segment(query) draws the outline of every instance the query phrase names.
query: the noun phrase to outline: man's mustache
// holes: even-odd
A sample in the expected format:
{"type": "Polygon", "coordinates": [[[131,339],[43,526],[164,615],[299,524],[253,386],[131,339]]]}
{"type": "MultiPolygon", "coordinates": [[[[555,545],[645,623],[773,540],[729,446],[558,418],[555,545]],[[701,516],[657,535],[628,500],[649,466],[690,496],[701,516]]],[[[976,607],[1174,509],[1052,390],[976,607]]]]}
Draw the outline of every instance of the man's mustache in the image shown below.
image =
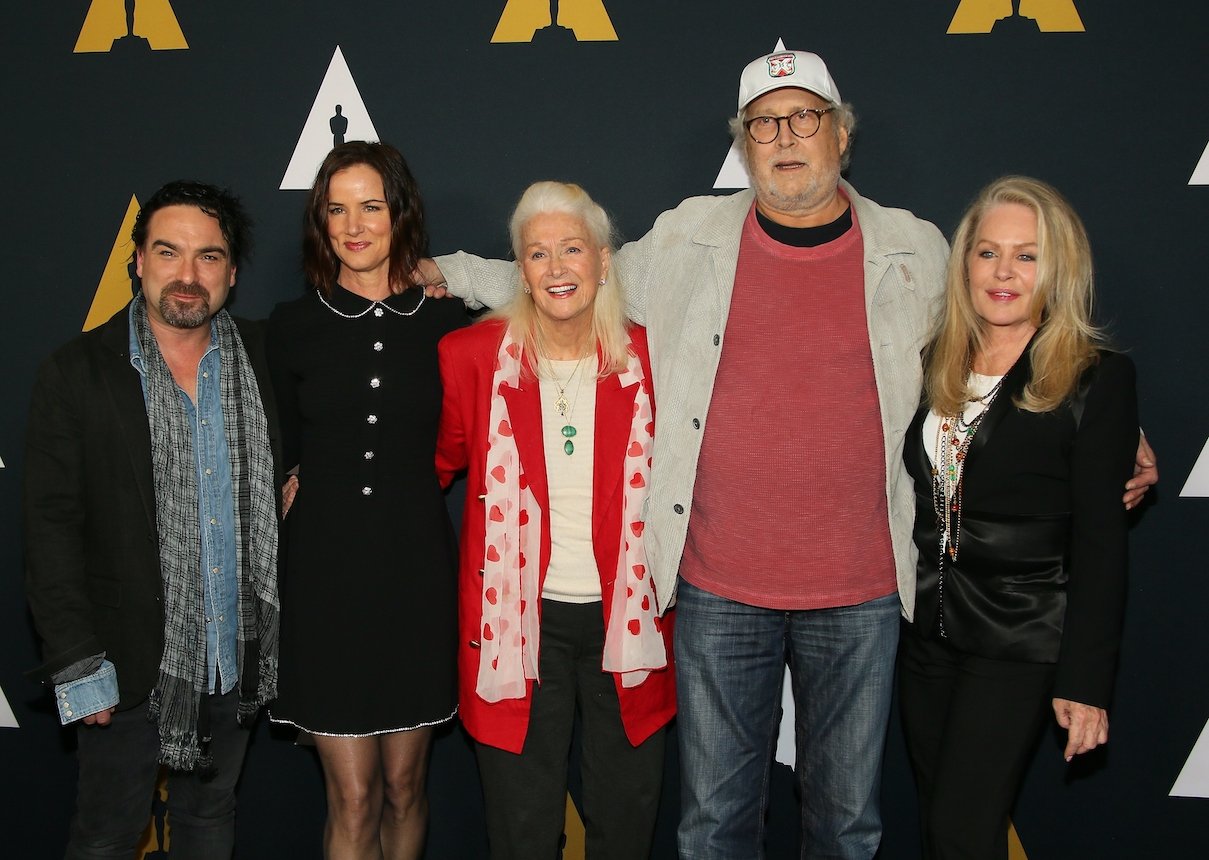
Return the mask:
{"type": "Polygon", "coordinates": [[[208,298],[208,294],[200,285],[193,283],[188,283],[181,281],[173,281],[165,286],[162,293],[163,296],[178,295],[193,297],[208,298]]]}

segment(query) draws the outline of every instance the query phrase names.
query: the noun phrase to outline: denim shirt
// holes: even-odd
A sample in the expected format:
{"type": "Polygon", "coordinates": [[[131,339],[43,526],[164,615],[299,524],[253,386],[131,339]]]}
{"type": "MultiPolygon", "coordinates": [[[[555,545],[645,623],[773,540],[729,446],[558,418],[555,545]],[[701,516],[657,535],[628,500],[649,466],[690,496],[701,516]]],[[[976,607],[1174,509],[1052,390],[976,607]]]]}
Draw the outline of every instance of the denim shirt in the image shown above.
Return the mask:
{"type": "MultiPolygon", "coordinates": [[[[207,648],[207,689],[213,692],[221,677],[221,693],[229,692],[237,683],[238,584],[234,508],[230,463],[223,420],[220,378],[220,354],[215,326],[211,323],[211,341],[198,367],[196,406],[182,389],[177,389],[190,426],[197,473],[200,537],[199,555],[207,648]]],[[[92,674],[55,685],[55,697],[62,725],[118,704],[116,673],[113,664],[106,661],[92,674]]],[[[141,349],[132,315],[130,326],[130,362],[140,375],[146,398],[146,383],[141,349]]]]}
{"type": "Polygon", "coordinates": [[[234,505],[229,454],[223,421],[220,380],[220,356],[215,331],[212,326],[210,345],[199,364],[196,406],[182,389],[179,394],[191,427],[197,474],[199,511],[201,564],[207,648],[207,690],[225,693],[233,689],[238,680],[237,657],[238,593],[234,505]]]}

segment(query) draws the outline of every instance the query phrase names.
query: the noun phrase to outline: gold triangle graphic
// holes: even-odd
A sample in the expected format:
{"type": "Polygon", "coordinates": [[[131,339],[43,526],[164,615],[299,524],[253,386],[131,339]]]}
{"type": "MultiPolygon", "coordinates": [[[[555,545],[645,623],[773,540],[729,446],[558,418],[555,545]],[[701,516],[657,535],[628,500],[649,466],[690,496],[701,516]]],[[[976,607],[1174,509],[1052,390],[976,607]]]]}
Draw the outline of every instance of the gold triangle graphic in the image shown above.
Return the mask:
{"type": "MultiPolygon", "coordinates": [[[[990,33],[997,22],[1013,16],[1013,0],[961,0],[947,31],[950,34],[981,34],[990,33]]],[[[1040,32],[1086,32],[1073,0],[1019,0],[1019,17],[1034,19],[1040,32]]]]}
{"type": "Polygon", "coordinates": [[[169,0],[133,0],[133,23],[128,23],[126,0],[92,0],[74,49],[74,53],[102,53],[111,51],[114,42],[132,35],[146,40],[151,50],[183,50],[189,47],[169,0]]]}
{"type": "Polygon", "coordinates": [[[172,8],[169,0],[135,0],[134,17],[134,35],[147,39],[153,50],[174,50],[187,49],[188,45],[172,8]]]}
{"type": "Polygon", "coordinates": [[[147,856],[163,857],[170,853],[170,837],[169,828],[166,818],[168,793],[167,788],[167,769],[161,769],[158,779],[149,822],[135,851],[135,860],[146,860],[147,856]]]}
{"type": "Polygon", "coordinates": [[[87,332],[105,322],[129,302],[132,295],[132,281],[129,274],[128,265],[133,248],[129,237],[140,206],[136,197],[132,195],[127,211],[116,237],[82,330],[87,332]]]}
{"type": "Polygon", "coordinates": [[[564,831],[566,839],[566,843],[562,853],[563,860],[584,860],[586,853],[586,838],[584,825],[569,792],[566,801],[566,809],[564,831]]]}
{"type": "Polygon", "coordinates": [[[574,31],[578,41],[618,41],[617,35],[602,0],[560,0],[558,15],[558,24],[574,31]]]}
{"type": "Polygon", "coordinates": [[[537,30],[550,27],[555,19],[558,26],[572,31],[577,41],[617,41],[618,37],[602,0],[532,0],[508,0],[491,39],[491,43],[508,43],[531,42],[537,30]]]}
{"type": "Polygon", "coordinates": [[[74,49],[75,53],[109,52],[114,41],[127,35],[126,9],[123,0],[92,0],[74,49]]]}
{"type": "Polygon", "coordinates": [[[1020,16],[1035,19],[1041,32],[1085,32],[1085,28],[1076,8],[1073,0],[1020,0],[1020,16]]]}
{"type": "Polygon", "coordinates": [[[1008,860],[1029,860],[1013,823],[1009,821],[1008,844],[1008,860]]]}

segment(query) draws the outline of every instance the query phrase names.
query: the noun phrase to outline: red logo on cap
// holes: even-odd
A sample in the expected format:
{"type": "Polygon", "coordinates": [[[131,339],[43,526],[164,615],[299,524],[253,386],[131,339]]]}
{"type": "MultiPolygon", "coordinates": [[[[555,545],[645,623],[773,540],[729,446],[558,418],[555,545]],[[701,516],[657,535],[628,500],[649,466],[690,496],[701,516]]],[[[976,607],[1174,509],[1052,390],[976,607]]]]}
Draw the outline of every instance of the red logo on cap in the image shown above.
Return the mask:
{"type": "Polygon", "coordinates": [[[795,70],[794,64],[796,56],[792,53],[781,54],[773,55],[767,58],[770,77],[782,77],[794,75],[795,70]]]}

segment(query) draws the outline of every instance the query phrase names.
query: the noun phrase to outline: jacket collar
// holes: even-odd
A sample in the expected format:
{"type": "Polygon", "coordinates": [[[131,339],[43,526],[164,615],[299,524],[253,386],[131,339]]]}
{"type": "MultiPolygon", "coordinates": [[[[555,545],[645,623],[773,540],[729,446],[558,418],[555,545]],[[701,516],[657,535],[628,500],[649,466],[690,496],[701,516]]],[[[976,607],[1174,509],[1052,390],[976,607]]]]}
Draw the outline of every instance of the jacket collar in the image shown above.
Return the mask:
{"type": "Polygon", "coordinates": [[[121,426],[121,435],[149,525],[154,533],[156,524],[154,486],[151,465],[151,440],[141,380],[138,372],[130,363],[130,344],[131,330],[128,304],[100,328],[99,336],[104,349],[116,362],[113,372],[102,375],[107,392],[114,404],[114,413],[121,426]]]}
{"type": "Polygon", "coordinates": [[[331,297],[325,297],[316,289],[317,295],[323,303],[340,314],[356,317],[364,315],[377,305],[381,304],[400,313],[409,313],[415,310],[419,299],[417,293],[410,289],[398,294],[393,294],[379,301],[373,301],[348,290],[337,283],[333,287],[331,297]]]}
{"type": "MultiPolygon", "coordinates": [[[[966,466],[987,446],[1005,415],[1015,408],[1014,403],[1031,377],[1031,340],[1020,357],[1006,375],[1000,390],[988,408],[968,449],[965,462],[966,466]]],[[[905,462],[917,483],[916,490],[921,491],[918,481],[932,473],[933,465],[929,455],[928,441],[923,439],[922,425],[932,407],[925,400],[919,407],[905,439],[905,462]]]]}
{"type": "Polygon", "coordinates": [[[1031,377],[1031,347],[1037,335],[1033,336],[1016,362],[1005,375],[1000,390],[988,407],[968,450],[966,466],[988,445],[996,428],[1007,414],[1015,408],[1015,401],[1020,395],[1031,377]]]}
{"type": "Polygon", "coordinates": [[[737,255],[743,223],[755,200],[754,190],[747,189],[720,199],[719,203],[702,221],[693,235],[692,240],[696,244],[728,250],[737,255]]]}
{"type": "Polygon", "coordinates": [[[902,254],[915,255],[915,246],[900,228],[901,218],[890,217],[891,213],[901,215],[902,210],[889,210],[861,196],[851,184],[841,179],[840,186],[848,196],[853,207],[857,222],[861,225],[865,246],[865,259],[870,262],[883,258],[902,254]]]}
{"type": "MultiPolygon", "coordinates": [[[[869,227],[862,229],[866,242],[866,258],[899,254],[914,254],[914,246],[898,226],[900,221],[888,216],[886,209],[861,196],[848,181],[841,179],[839,185],[853,207],[857,223],[869,227]]],[[[725,197],[701,223],[691,238],[695,243],[712,247],[737,249],[743,223],[755,200],[755,190],[747,189],[725,197]]]]}
{"type": "MultiPolygon", "coordinates": [[[[604,523],[604,514],[615,497],[619,497],[622,490],[622,461],[629,438],[630,424],[637,384],[622,388],[615,374],[597,382],[594,430],[593,461],[593,534],[604,523]]],[[[517,387],[503,386],[501,393],[507,403],[517,449],[527,480],[537,502],[545,510],[549,511],[549,486],[546,466],[539,381],[528,374],[522,374],[517,387]]]]}

